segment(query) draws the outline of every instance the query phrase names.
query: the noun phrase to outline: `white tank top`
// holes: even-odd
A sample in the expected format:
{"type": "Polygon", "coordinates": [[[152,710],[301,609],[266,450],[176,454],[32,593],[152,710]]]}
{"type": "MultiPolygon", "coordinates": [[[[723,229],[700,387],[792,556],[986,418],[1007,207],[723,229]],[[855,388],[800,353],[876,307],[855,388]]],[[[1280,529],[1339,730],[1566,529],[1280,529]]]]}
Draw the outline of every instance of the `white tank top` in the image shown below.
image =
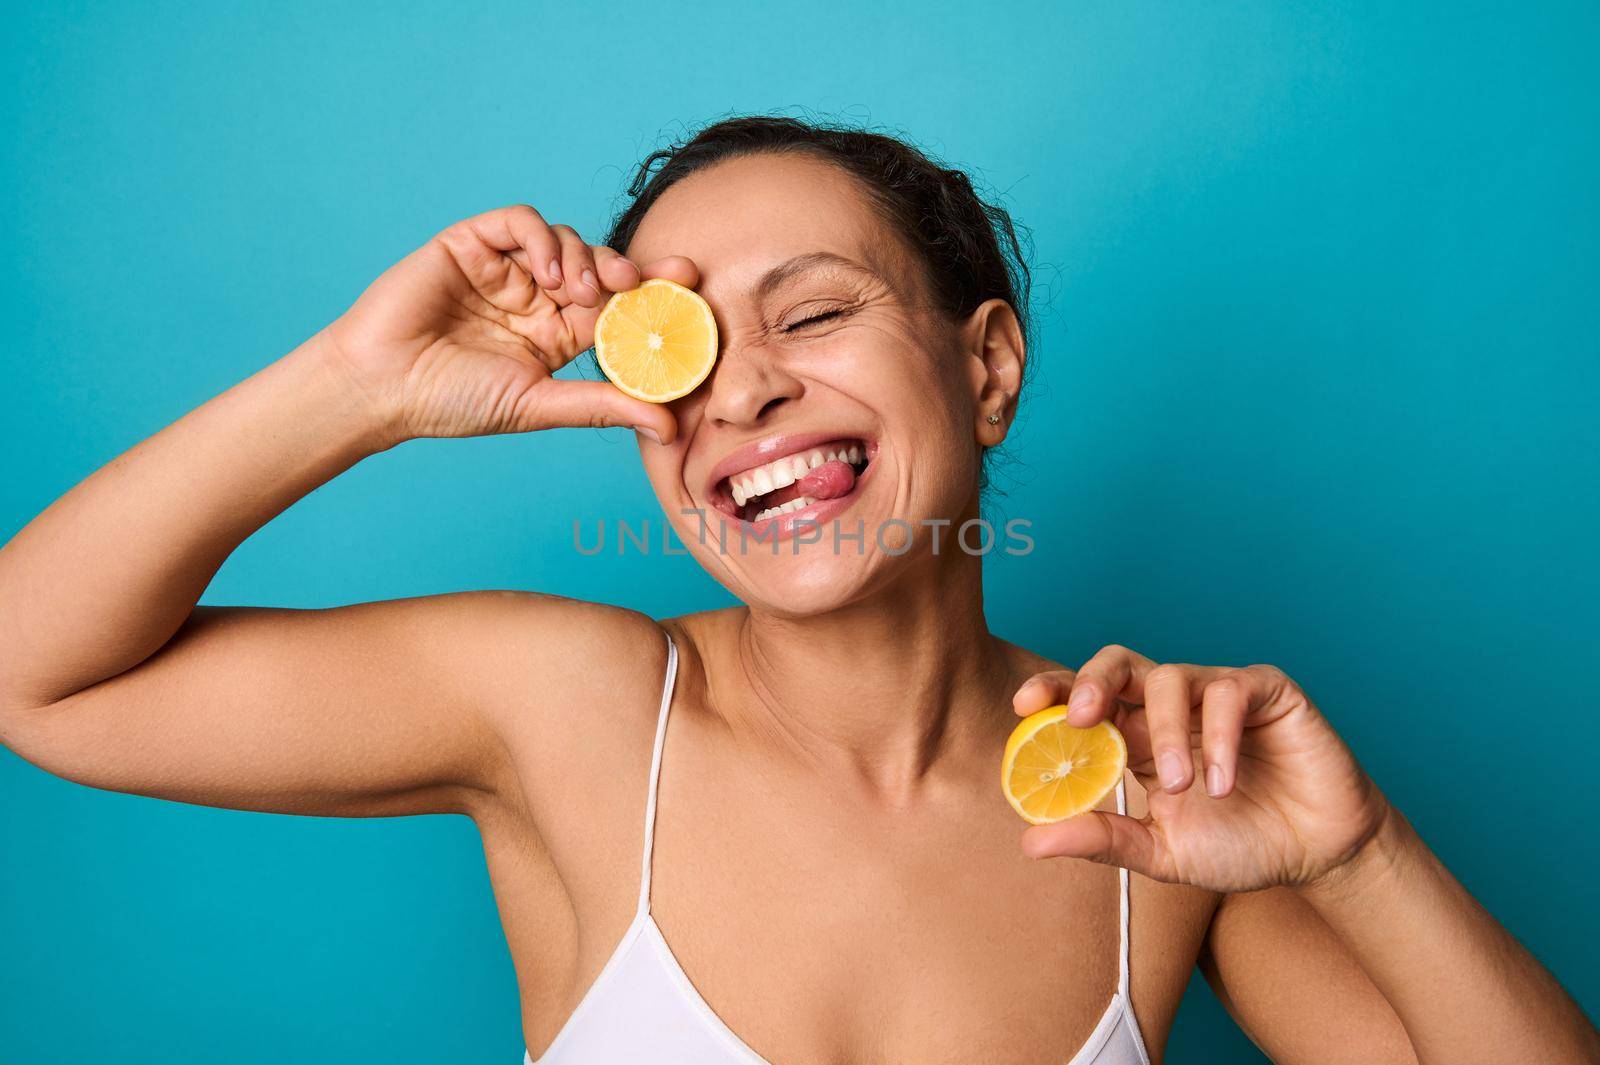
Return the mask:
{"type": "MultiPolygon", "coordinates": [[[[710,1007],[684,972],[650,912],[651,857],[658,784],[668,714],[677,668],[677,650],[669,635],[667,668],[655,737],[645,816],[641,883],[636,913],[605,965],[536,1065],[773,1065],[735,1034],[710,1007]]],[[[1151,1065],[1129,998],[1129,873],[1120,868],[1120,954],[1118,987],[1089,1039],[1065,1065],[1151,1065]]],[[[1117,812],[1125,812],[1125,787],[1117,783],[1117,812]]],[[[524,1065],[536,1064],[525,1050],[524,1065]]]]}

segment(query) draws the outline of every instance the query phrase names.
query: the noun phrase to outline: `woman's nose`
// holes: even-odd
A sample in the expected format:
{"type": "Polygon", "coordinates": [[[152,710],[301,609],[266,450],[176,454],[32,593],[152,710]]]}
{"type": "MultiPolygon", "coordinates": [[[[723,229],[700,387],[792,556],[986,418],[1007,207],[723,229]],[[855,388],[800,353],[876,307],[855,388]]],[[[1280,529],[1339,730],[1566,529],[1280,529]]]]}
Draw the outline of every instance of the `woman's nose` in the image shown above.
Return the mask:
{"type": "Polygon", "coordinates": [[[758,425],[785,401],[798,398],[804,391],[803,384],[774,360],[757,350],[743,346],[725,350],[710,378],[704,417],[719,423],[738,426],[758,425]]]}

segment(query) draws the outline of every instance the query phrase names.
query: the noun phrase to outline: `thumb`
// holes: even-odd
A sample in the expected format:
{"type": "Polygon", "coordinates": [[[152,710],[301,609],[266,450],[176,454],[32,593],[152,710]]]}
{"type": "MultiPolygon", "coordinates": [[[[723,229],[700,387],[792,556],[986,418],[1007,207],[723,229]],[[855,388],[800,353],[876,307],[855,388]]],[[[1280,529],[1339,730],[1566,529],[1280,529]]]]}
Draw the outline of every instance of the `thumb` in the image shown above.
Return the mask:
{"type": "Polygon", "coordinates": [[[662,444],[671,443],[676,436],[677,424],[673,413],[666,406],[632,398],[607,382],[549,379],[538,391],[538,403],[531,412],[532,428],[583,427],[595,428],[614,427],[632,428],[662,444]]]}
{"type": "Polygon", "coordinates": [[[1171,856],[1159,835],[1148,822],[1115,813],[1092,811],[1053,824],[1030,827],[1024,831],[1021,844],[1024,853],[1032,858],[1075,857],[1126,868],[1158,880],[1169,881],[1177,878],[1171,856]]]}
{"type": "Polygon", "coordinates": [[[699,284],[700,276],[697,264],[687,256],[671,255],[644,265],[641,269],[642,279],[663,278],[692,289],[699,284]]]}

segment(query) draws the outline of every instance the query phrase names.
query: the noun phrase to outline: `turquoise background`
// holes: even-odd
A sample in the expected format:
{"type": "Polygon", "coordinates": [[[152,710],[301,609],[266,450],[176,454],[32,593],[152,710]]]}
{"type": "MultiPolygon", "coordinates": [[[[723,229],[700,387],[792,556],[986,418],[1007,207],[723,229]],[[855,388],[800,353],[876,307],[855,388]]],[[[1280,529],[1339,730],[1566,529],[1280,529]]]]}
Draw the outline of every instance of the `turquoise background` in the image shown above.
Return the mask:
{"type": "MultiPolygon", "coordinates": [[[[1600,11],[1593,3],[1096,3],[1016,5],[577,5],[69,4],[11,12],[4,40],[0,396],[0,535],[8,537],[91,470],[287,351],[345,308],[374,275],[455,218],[523,199],[595,236],[633,162],[664,137],[731,110],[801,109],[886,124],[978,173],[1032,229],[1039,269],[1039,370],[998,510],[1034,521],[1035,554],[991,563],[989,605],[997,632],[1073,664],[1112,640],[1164,659],[1278,663],[1304,683],[1436,851],[1593,1013],[1600,1004],[1593,783],[1600,565],[1596,565],[1599,92],[1593,61],[1600,11]]],[[[513,977],[471,824],[460,818],[326,821],[209,810],[81,789],[0,754],[0,1061],[514,1063],[521,1051],[513,977]]],[[[218,574],[205,602],[310,606],[483,587],[532,588],[674,614],[727,602],[688,557],[578,556],[571,522],[657,514],[626,433],[564,433],[404,444],[321,488],[245,543],[218,574]]],[[[1197,979],[1168,1050],[1174,1063],[1261,1060],[1197,979]]]]}

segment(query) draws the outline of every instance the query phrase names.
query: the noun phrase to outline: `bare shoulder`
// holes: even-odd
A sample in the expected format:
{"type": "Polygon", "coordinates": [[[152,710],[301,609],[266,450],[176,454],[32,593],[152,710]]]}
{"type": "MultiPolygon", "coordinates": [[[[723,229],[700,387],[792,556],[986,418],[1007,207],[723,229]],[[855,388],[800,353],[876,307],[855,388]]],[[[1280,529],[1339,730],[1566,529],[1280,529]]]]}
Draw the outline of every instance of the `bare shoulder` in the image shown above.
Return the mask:
{"type": "Polygon", "coordinates": [[[1017,686],[1029,678],[1038,674],[1055,672],[1066,673],[1069,677],[1075,675],[1076,668],[1048,657],[1022,645],[996,636],[994,640],[1004,652],[1013,683],[1017,686]]]}
{"type": "Polygon", "coordinates": [[[461,649],[472,658],[467,667],[476,670],[493,724],[512,754],[511,760],[524,784],[536,779],[558,784],[571,778],[573,768],[627,746],[649,741],[667,659],[667,637],[661,625],[643,612],[612,605],[524,591],[496,590],[470,593],[473,615],[469,639],[461,649]]]}
{"type": "Polygon", "coordinates": [[[675,714],[704,723],[719,720],[711,691],[711,677],[721,663],[726,663],[731,655],[736,655],[741,625],[749,612],[745,606],[728,607],[686,614],[663,619],[661,624],[671,635],[678,654],[678,668],[676,681],[675,714]]]}
{"type": "Polygon", "coordinates": [[[480,667],[484,664],[483,651],[489,651],[501,668],[492,670],[489,677],[504,680],[509,706],[532,710],[542,703],[596,695],[654,675],[656,683],[666,658],[665,634],[659,624],[646,614],[629,608],[541,593],[512,590],[487,590],[460,594],[465,609],[471,611],[471,626],[462,650],[475,656],[480,667]],[[534,688],[518,687],[531,680],[538,682],[534,688]]]}
{"type": "Polygon", "coordinates": [[[664,619],[661,623],[673,636],[685,666],[697,671],[702,669],[707,658],[721,649],[731,646],[738,637],[739,627],[748,613],[747,607],[740,605],[679,615],[664,619]]]}
{"type": "Polygon", "coordinates": [[[668,660],[668,636],[662,624],[637,610],[543,594],[498,591],[474,593],[472,631],[478,638],[471,659],[488,678],[485,707],[502,750],[491,798],[474,810],[506,935],[528,1000],[529,989],[561,981],[582,952],[585,935],[612,942],[629,920],[637,879],[635,856],[640,852],[652,751],[668,660]],[[522,971],[525,959],[540,959],[539,971],[522,971]]]}

